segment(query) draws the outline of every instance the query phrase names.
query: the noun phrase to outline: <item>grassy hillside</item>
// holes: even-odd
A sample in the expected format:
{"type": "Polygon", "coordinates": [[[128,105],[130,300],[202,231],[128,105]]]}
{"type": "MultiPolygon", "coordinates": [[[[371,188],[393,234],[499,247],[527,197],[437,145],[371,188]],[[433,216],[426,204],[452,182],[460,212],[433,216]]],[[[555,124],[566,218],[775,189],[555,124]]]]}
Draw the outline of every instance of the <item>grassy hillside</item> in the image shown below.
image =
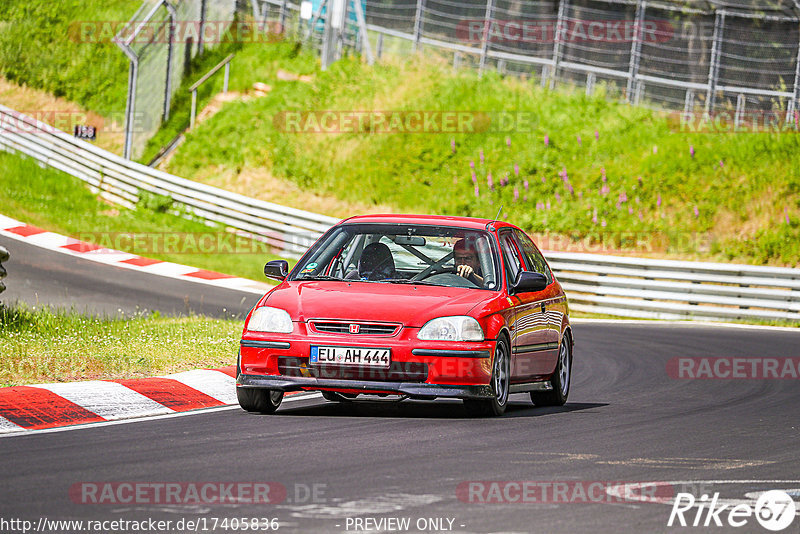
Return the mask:
{"type": "Polygon", "coordinates": [[[278,178],[304,189],[367,205],[381,204],[395,210],[493,217],[501,204],[508,219],[533,232],[553,232],[574,237],[578,244],[556,239],[548,248],[606,250],[623,245],[642,253],[669,254],[696,258],[796,265],[800,259],[800,140],[796,134],[680,134],[667,116],[607,99],[602,88],[591,98],[579,91],[542,89],[536,80],[522,80],[489,72],[480,79],[474,71],[455,71],[432,56],[390,60],[371,68],[353,58],[341,60],[325,72],[319,71],[317,59],[287,44],[244,46],[235,59],[230,89],[246,93],[256,81],[273,86],[267,96],[246,98],[225,104],[221,111],[194,129],[167,165],[170,172],[258,196],[269,193],[278,178]],[[286,133],[275,118],[292,109],[303,112],[330,110],[465,110],[525,112],[534,118],[531,127],[503,133],[286,133]],[[279,79],[278,70],[312,76],[311,83],[279,79]],[[600,240],[610,244],[605,249],[594,246],[600,240]]]}
{"type": "Polygon", "coordinates": [[[83,21],[127,21],[142,4],[137,0],[63,0],[49,2],[35,1],[0,2],[0,66],[0,75],[17,84],[45,90],[58,97],[63,97],[105,115],[124,112],[127,83],[128,60],[117,46],[110,42],[87,43],[82,41],[76,32],[77,24],[83,21]]]}

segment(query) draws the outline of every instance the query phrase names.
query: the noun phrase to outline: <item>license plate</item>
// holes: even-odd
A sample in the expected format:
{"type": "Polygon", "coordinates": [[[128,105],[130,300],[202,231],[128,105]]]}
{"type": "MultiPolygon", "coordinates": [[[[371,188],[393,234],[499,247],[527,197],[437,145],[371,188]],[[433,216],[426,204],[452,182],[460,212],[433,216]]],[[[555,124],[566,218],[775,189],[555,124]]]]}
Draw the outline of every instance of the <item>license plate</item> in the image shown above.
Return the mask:
{"type": "Polygon", "coordinates": [[[310,364],[318,364],[355,365],[388,368],[391,362],[390,349],[384,348],[349,347],[335,346],[311,346],[310,359],[310,364]]]}

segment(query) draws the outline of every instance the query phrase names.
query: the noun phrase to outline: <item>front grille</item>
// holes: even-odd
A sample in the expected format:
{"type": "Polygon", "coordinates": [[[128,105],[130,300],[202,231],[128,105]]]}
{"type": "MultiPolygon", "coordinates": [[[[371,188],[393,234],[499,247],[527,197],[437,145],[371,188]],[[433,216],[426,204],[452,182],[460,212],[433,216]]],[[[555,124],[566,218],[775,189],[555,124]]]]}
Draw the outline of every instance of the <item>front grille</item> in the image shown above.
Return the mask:
{"type": "Polygon", "coordinates": [[[309,365],[309,358],[282,356],[278,360],[278,368],[281,375],[295,377],[312,377],[326,379],[390,382],[415,382],[422,383],[427,380],[428,372],[428,365],[420,362],[392,362],[389,368],[379,368],[360,366],[327,365],[313,366],[309,365]]]}
{"type": "Polygon", "coordinates": [[[359,322],[334,321],[310,321],[312,331],[317,333],[328,334],[368,335],[391,336],[397,333],[402,325],[394,323],[359,322]],[[357,332],[351,331],[351,325],[357,325],[357,332]]]}

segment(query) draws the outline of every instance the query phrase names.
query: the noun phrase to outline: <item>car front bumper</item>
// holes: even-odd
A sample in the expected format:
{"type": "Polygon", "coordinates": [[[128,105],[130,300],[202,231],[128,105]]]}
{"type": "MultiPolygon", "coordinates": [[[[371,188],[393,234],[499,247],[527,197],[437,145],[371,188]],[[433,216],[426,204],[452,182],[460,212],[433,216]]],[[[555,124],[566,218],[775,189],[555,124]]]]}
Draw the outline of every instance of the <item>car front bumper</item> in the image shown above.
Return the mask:
{"type": "Polygon", "coordinates": [[[325,390],[352,393],[381,394],[393,394],[406,395],[412,398],[432,399],[436,397],[465,399],[476,398],[494,398],[490,385],[457,385],[399,382],[370,381],[362,380],[343,380],[307,377],[270,376],[256,375],[239,375],[236,387],[261,388],[287,392],[306,390],[325,390]]]}

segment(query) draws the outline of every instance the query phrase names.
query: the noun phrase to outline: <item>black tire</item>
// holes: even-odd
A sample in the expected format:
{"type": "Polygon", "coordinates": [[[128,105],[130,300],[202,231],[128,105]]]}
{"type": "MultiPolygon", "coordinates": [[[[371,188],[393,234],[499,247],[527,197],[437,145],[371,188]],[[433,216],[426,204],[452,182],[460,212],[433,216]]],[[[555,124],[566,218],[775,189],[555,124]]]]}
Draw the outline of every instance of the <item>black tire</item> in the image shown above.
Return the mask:
{"type": "Polygon", "coordinates": [[[568,333],[562,339],[559,349],[558,361],[551,379],[552,390],[544,392],[537,391],[530,393],[532,402],[537,406],[563,406],[567,401],[571,383],[572,351],[572,344],[568,333]]]}
{"type": "Polygon", "coordinates": [[[492,366],[491,384],[495,397],[488,399],[465,399],[464,404],[468,412],[474,416],[501,416],[505,411],[508,403],[510,379],[510,357],[509,346],[505,338],[501,338],[497,341],[492,366]]]}
{"type": "Polygon", "coordinates": [[[237,387],[237,397],[239,404],[244,411],[266,414],[274,413],[280,405],[284,395],[282,391],[257,388],[249,388],[237,387]]]}

